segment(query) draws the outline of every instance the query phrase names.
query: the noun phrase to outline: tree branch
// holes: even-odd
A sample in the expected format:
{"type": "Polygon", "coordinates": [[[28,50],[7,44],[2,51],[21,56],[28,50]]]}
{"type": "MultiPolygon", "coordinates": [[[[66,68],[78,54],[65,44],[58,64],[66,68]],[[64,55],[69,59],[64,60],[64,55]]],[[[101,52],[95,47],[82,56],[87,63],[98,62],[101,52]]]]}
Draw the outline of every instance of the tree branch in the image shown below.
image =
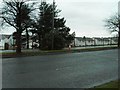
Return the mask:
{"type": "Polygon", "coordinates": [[[6,4],[12,8],[17,12],[17,10],[14,6],[16,5],[12,5],[12,3],[16,4],[13,2],[5,2],[6,4]]]}
{"type": "Polygon", "coordinates": [[[10,21],[4,17],[2,17],[5,22],[17,29],[17,28],[14,24],[10,23],[10,21]]]}

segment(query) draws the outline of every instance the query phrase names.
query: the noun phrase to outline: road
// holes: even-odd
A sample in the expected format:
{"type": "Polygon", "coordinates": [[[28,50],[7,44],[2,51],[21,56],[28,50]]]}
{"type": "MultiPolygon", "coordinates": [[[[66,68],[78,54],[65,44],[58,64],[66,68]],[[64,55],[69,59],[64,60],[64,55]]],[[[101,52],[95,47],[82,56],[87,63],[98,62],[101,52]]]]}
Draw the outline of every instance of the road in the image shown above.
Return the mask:
{"type": "Polygon", "coordinates": [[[11,58],[7,58],[2,60],[2,68],[3,72],[2,76],[3,81],[2,82],[3,88],[87,88],[102,84],[113,80],[118,79],[118,53],[117,49],[113,49],[115,50],[107,50],[90,52],[76,53],[59,54],[55,55],[51,55],[35,56],[31,57],[11,58]]]}

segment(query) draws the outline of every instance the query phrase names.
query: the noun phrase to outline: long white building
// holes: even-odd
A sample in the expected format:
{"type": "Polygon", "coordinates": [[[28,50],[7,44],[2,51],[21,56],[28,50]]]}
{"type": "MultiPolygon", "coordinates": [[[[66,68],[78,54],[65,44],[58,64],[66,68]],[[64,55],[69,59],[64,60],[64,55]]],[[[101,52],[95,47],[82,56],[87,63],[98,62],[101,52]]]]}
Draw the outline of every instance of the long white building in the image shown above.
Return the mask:
{"type": "Polygon", "coordinates": [[[87,38],[81,37],[75,37],[74,42],[73,40],[72,46],[77,46],[75,47],[82,46],[98,46],[102,45],[100,46],[105,45],[117,45],[118,41],[118,38],[116,37],[112,37],[102,38],[96,37],[92,38],[86,37],[87,38]]]}
{"type": "MultiPolygon", "coordinates": [[[[92,38],[86,37],[75,37],[75,38],[72,43],[72,46],[78,47],[85,46],[96,46],[111,45],[117,45],[118,41],[118,38],[116,37],[112,37],[102,38],[96,37],[92,38]]],[[[0,49],[15,49],[15,42],[16,42],[14,38],[13,40],[13,35],[0,35],[0,49]]],[[[22,47],[23,49],[27,48],[27,44],[26,39],[24,34],[22,37],[22,47]]],[[[37,45],[39,43],[33,42],[32,38],[28,38],[30,39],[29,42],[29,48],[32,48],[32,45],[36,45],[35,44],[37,45]]]]}

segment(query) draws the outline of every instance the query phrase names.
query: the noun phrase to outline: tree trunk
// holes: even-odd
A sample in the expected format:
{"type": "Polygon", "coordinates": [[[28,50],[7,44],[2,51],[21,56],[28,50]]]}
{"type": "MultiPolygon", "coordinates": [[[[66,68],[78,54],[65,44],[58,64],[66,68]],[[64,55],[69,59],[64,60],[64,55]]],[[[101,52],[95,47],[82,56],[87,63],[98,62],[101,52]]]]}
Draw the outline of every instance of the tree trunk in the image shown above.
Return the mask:
{"type": "Polygon", "coordinates": [[[32,50],[33,48],[33,32],[32,34],[32,50]]]}
{"type": "Polygon", "coordinates": [[[22,23],[21,18],[21,10],[20,9],[22,8],[18,8],[18,10],[16,18],[17,22],[16,21],[17,30],[16,28],[17,33],[16,38],[16,53],[21,53],[21,34],[22,32],[21,21],[22,23]]]}
{"type": "Polygon", "coordinates": [[[86,39],[87,38],[84,38],[85,48],[87,46],[86,39]]]}
{"type": "Polygon", "coordinates": [[[17,32],[16,39],[16,53],[21,53],[21,33],[19,32],[17,32]]]}
{"type": "Polygon", "coordinates": [[[120,28],[119,26],[118,38],[118,48],[120,48],[120,28]]]}
{"type": "Polygon", "coordinates": [[[39,41],[38,40],[39,44],[39,51],[41,48],[41,39],[40,35],[38,35],[39,41]]]}
{"type": "Polygon", "coordinates": [[[26,31],[26,37],[27,45],[27,49],[29,49],[29,36],[27,28],[26,31]]]}

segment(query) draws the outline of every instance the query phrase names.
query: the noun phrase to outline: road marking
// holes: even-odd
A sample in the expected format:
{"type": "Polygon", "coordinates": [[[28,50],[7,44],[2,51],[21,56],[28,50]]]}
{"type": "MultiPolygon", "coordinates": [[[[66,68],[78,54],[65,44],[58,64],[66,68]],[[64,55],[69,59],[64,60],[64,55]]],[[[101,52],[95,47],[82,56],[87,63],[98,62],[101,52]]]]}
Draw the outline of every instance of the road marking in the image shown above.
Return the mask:
{"type": "Polygon", "coordinates": [[[57,72],[59,69],[56,69],[57,72]]]}

